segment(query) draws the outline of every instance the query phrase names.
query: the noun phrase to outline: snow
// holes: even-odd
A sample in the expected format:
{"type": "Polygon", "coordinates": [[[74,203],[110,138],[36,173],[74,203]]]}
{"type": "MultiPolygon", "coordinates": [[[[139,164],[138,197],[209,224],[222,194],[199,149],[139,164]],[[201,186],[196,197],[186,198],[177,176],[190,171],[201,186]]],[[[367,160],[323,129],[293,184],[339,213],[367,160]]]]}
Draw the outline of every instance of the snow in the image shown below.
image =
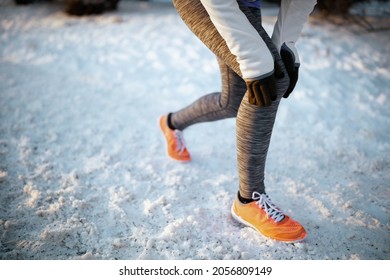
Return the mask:
{"type": "MultiPolygon", "coordinates": [[[[309,235],[304,242],[285,244],[264,238],[251,229],[234,222],[230,215],[230,209],[238,184],[235,144],[235,119],[195,125],[185,131],[186,142],[194,160],[187,164],[176,163],[166,157],[163,139],[155,120],[162,114],[179,109],[202,95],[220,89],[220,79],[215,58],[186,27],[170,4],[121,1],[118,11],[90,17],[71,17],[64,14],[62,3],[38,3],[28,6],[17,7],[10,1],[2,0],[0,6],[0,259],[196,259],[262,259],[266,260],[311,259],[390,259],[390,152],[389,31],[367,32],[355,25],[336,25],[313,18],[306,24],[298,46],[302,63],[298,85],[291,97],[283,100],[277,118],[266,166],[266,188],[274,202],[306,227],[309,235]]],[[[265,28],[271,32],[277,10],[271,6],[263,11],[265,28]]]]}

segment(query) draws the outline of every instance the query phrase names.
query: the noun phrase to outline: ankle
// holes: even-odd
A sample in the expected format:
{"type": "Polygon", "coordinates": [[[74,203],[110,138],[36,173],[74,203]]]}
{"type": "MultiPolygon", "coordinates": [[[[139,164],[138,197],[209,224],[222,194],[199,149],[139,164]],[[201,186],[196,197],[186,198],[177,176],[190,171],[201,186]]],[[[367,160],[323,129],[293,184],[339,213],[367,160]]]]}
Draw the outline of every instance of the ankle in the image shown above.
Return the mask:
{"type": "Polygon", "coordinates": [[[169,113],[167,117],[167,123],[168,127],[172,130],[175,130],[176,129],[172,123],[171,119],[172,113],[169,113]]]}
{"type": "Polygon", "coordinates": [[[245,204],[250,203],[254,201],[252,198],[248,198],[242,197],[239,191],[238,192],[238,199],[241,203],[245,204]]]}

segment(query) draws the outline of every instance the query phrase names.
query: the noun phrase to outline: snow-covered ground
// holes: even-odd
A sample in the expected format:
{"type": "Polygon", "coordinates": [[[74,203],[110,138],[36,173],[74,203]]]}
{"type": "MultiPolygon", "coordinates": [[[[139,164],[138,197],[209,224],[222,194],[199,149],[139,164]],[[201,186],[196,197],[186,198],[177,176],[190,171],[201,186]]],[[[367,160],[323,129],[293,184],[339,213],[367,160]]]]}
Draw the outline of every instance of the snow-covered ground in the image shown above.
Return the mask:
{"type": "MultiPolygon", "coordinates": [[[[185,131],[186,141],[194,160],[186,165],[174,162],[166,157],[164,143],[156,121],[161,114],[179,109],[202,95],[220,89],[220,79],[215,58],[186,27],[170,4],[121,1],[119,11],[91,17],[70,17],[64,14],[61,3],[39,3],[24,7],[17,7],[7,0],[1,0],[0,11],[0,259],[305,259],[390,259],[390,81],[389,31],[367,33],[353,25],[336,26],[313,18],[305,27],[298,45],[302,62],[299,84],[291,97],[283,100],[277,119],[267,162],[266,177],[267,192],[278,205],[307,228],[308,236],[304,242],[288,244],[272,241],[237,223],[230,216],[230,208],[238,186],[234,119],[196,125],[185,131]]],[[[270,33],[277,9],[268,7],[264,12],[264,25],[270,33]]]]}

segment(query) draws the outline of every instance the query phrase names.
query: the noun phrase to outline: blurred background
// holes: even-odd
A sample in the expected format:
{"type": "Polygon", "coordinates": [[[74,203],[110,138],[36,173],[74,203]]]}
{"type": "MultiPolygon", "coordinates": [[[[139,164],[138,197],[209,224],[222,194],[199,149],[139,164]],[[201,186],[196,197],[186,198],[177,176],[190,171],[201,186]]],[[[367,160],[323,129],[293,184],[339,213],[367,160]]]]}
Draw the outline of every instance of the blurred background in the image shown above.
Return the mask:
{"type": "MultiPolygon", "coordinates": [[[[131,1],[150,2],[167,3],[171,3],[171,0],[59,0],[64,2],[64,10],[68,13],[73,15],[77,15],[100,14],[106,11],[115,10],[118,8],[118,3],[121,1],[131,1]]],[[[317,10],[318,10],[327,15],[332,14],[347,14],[353,6],[356,6],[356,4],[364,2],[370,2],[370,0],[340,0],[336,1],[332,0],[317,0],[317,10]]],[[[40,2],[44,1],[51,2],[56,0],[14,0],[15,3],[19,5],[27,5],[31,4],[35,2],[40,2]]],[[[271,3],[279,5],[281,0],[263,0],[263,4],[271,3]]],[[[388,2],[388,0],[379,0],[378,2],[388,2]]]]}
{"type": "MultiPolygon", "coordinates": [[[[374,25],[384,18],[389,18],[389,8],[385,5],[390,0],[341,0],[337,1],[331,0],[318,0],[316,7],[313,13],[322,18],[338,24],[343,23],[352,23],[357,24],[368,30],[379,30],[388,29],[387,23],[380,23],[379,27],[374,25]]],[[[63,11],[70,15],[78,16],[95,15],[102,14],[106,12],[113,12],[120,9],[120,2],[141,2],[160,3],[171,4],[171,0],[2,0],[5,1],[11,1],[18,5],[32,5],[33,3],[52,2],[59,2],[63,4],[63,11]]],[[[281,0],[262,0],[263,7],[269,5],[280,5],[281,0]]]]}

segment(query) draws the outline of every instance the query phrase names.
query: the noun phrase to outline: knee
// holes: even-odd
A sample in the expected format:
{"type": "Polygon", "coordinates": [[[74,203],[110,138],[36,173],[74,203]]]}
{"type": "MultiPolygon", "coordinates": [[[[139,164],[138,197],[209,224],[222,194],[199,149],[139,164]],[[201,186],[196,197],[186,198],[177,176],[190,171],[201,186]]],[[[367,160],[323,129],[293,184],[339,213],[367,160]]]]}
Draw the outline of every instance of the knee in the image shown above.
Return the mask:
{"type": "Polygon", "coordinates": [[[222,98],[222,96],[220,96],[219,100],[219,104],[220,108],[226,112],[226,117],[236,117],[238,112],[239,107],[241,102],[241,98],[240,100],[236,100],[233,98],[222,98]]]}

